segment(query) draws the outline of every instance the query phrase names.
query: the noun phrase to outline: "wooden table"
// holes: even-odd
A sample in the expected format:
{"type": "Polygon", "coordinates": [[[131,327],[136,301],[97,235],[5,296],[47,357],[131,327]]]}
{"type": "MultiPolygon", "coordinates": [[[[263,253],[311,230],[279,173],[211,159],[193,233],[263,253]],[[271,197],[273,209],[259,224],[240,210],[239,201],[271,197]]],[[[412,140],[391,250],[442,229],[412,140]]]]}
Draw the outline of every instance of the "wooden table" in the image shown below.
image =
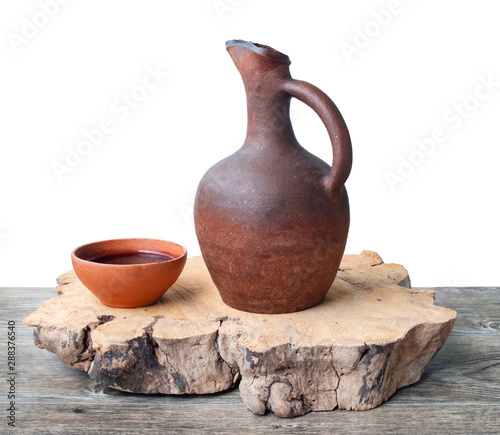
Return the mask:
{"type": "Polygon", "coordinates": [[[397,392],[387,403],[368,411],[349,411],[315,412],[291,419],[278,418],[273,414],[258,416],[251,413],[243,404],[236,389],[214,395],[198,396],[149,396],[124,393],[98,386],[84,373],[65,366],[56,355],[37,348],[33,343],[32,328],[21,325],[22,319],[55,294],[52,288],[0,288],[0,353],[2,364],[0,384],[0,433],[9,433],[8,419],[7,332],[8,321],[15,321],[16,342],[16,429],[26,433],[83,433],[116,432],[183,433],[187,431],[198,433],[241,433],[246,430],[256,434],[273,432],[296,433],[500,433],[500,288],[479,288],[436,288],[436,304],[458,311],[458,317],[453,331],[444,346],[431,363],[418,383],[397,392]]]}

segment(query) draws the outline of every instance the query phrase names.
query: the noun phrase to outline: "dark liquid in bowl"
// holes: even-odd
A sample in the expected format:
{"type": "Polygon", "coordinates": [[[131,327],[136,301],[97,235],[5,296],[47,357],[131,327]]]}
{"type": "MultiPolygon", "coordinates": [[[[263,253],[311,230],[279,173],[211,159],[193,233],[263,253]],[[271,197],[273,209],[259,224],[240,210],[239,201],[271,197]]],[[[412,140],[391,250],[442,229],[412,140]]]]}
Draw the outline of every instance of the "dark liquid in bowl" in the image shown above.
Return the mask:
{"type": "Polygon", "coordinates": [[[107,264],[117,264],[121,265],[132,264],[140,264],[155,263],[172,260],[174,257],[166,254],[154,252],[120,252],[91,259],[90,261],[98,263],[107,264]]]}

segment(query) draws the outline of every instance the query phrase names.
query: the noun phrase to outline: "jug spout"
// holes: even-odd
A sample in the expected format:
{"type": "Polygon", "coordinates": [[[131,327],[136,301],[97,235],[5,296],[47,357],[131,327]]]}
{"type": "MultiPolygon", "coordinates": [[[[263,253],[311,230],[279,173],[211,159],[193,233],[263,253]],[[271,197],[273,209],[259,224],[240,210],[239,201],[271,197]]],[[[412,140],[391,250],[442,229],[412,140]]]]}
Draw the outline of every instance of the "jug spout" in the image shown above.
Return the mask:
{"type": "Polygon", "coordinates": [[[277,128],[285,140],[295,142],[295,138],[289,117],[290,95],[286,93],[281,85],[283,81],[291,79],[289,68],[291,62],[288,56],[270,47],[264,45],[241,40],[231,40],[226,42],[226,48],[229,53],[243,80],[247,98],[247,113],[248,119],[246,144],[257,141],[261,143],[266,135],[276,135],[277,128]]]}
{"type": "Polygon", "coordinates": [[[288,56],[268,46],[243,40],[230,40],[226,42],[226,47],[237,66],[240,60],[249,60],[248,56],[253,56],[256,63],[259,58],[261,62],[267,63],[271,66],[277,67],[281,65],[290,65],[291,62],[288,56]]]}
{"type": "Polygon", "coordinates": [[[256,81],[262,86],[263,80],[271,84],[273,80],[285,78],[290,78],[289,66],[291,62],[288,56],[270,47],[264,45],[241,40],[231,40],[226,42],[226,48],[242,77],[246,87],[252,85],[256,81]]]}

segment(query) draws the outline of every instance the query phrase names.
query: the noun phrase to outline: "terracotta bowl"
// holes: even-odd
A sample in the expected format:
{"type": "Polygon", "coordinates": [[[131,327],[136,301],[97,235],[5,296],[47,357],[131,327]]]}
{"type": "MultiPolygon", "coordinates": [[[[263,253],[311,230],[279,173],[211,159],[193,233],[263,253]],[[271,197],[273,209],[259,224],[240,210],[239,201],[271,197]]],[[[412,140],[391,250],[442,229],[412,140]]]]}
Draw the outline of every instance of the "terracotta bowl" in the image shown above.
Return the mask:
{"type": "Polygon", "coordinates": [[[166,291],[173,285],[180,275],[185,265],[187,258],[187,251],[184,247],[171,242],[152,239],[140,239],[119,239],[103,241],[87,244],[76,248],[71,255],[73,267],[77,276],[85,287],[89,289],[104,305],[120,308],[130,308],[146,306],[157,302],[166,291]]]}

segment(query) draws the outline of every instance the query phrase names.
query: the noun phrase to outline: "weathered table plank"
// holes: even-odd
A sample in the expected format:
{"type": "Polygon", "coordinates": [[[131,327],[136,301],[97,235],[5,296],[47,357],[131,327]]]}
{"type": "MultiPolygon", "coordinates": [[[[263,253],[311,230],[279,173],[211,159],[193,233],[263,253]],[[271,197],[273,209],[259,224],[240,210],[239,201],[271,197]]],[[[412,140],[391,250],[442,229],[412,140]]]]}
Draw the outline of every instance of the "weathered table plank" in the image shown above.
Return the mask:
{"type": "Polygon", "coordinates": [[[487,408],[474,406],[438,407],[426,405],[421,407],[393,406],[384,406],[366,411],[335,411],[324,413],[310,413],[298,418],[284,420],[272,415],[258,416],[245,409],[234,408],[223,405],[191,407],[173,406],[168,408],[160,405],[142,405],[139,409],[136,405],[108,406],[92,405],[76,408],[72,405],[61,405],[54,406],[39,404],[30,406],[30,412],[20,416],[30,428],[37,427],[46,428],[36,416],[51,416],[50,432],[75,433],[77,427],[88,433],[117,433],[122,430],[131,433],[181,433],[192,432],[204,434],[236,434],[245,430],[255,434],[266,434],[277,432],[292,434],[342,433],[355,434],[389,434],[428,433],[445,434],[449,433],[468,434],[487,433],[496,434],[500,432],[498,417],[499,407],[491,407],[487,408]]]}
{"type": "MultiPolygon", "coordinates": [[[[442,349],[430,364],[420,382],[397,392],[387,403],[369,411],[336,411],[321,413],[312,413],[290,420],[280,419],[271,414],[262,417],[253,415],[242,403],[237,389],[209,396],[147,396],[124,393],[109,389],[103,389],[90,380],[86,374],[67,367],[52,353],[38,349],[32,342],[32,328],[21,326],[21,320],[54,294],[54,289],[40,289],[2,288],[0,292],[0,354],[3,360],[6,354],[6,329],[8,320],[15,320],[17,333],[16,426],[25,433],[40,433],[69,432],[94,433],[115,431],[160,432],[178,433],[190,430],[197,433],[234,433],[251,428],[254,433],[268,433],[276,430],[288,433],[316,433],[320,432],[379,433],[500,433],[500,288],[436,288],[436,304],[456,310],[458,315],[454,330],[442,349]]],[[[6,411],[7,400],[5,387],[0,387],[1,424],[0,433],[7,432],[6,411]]]]}

